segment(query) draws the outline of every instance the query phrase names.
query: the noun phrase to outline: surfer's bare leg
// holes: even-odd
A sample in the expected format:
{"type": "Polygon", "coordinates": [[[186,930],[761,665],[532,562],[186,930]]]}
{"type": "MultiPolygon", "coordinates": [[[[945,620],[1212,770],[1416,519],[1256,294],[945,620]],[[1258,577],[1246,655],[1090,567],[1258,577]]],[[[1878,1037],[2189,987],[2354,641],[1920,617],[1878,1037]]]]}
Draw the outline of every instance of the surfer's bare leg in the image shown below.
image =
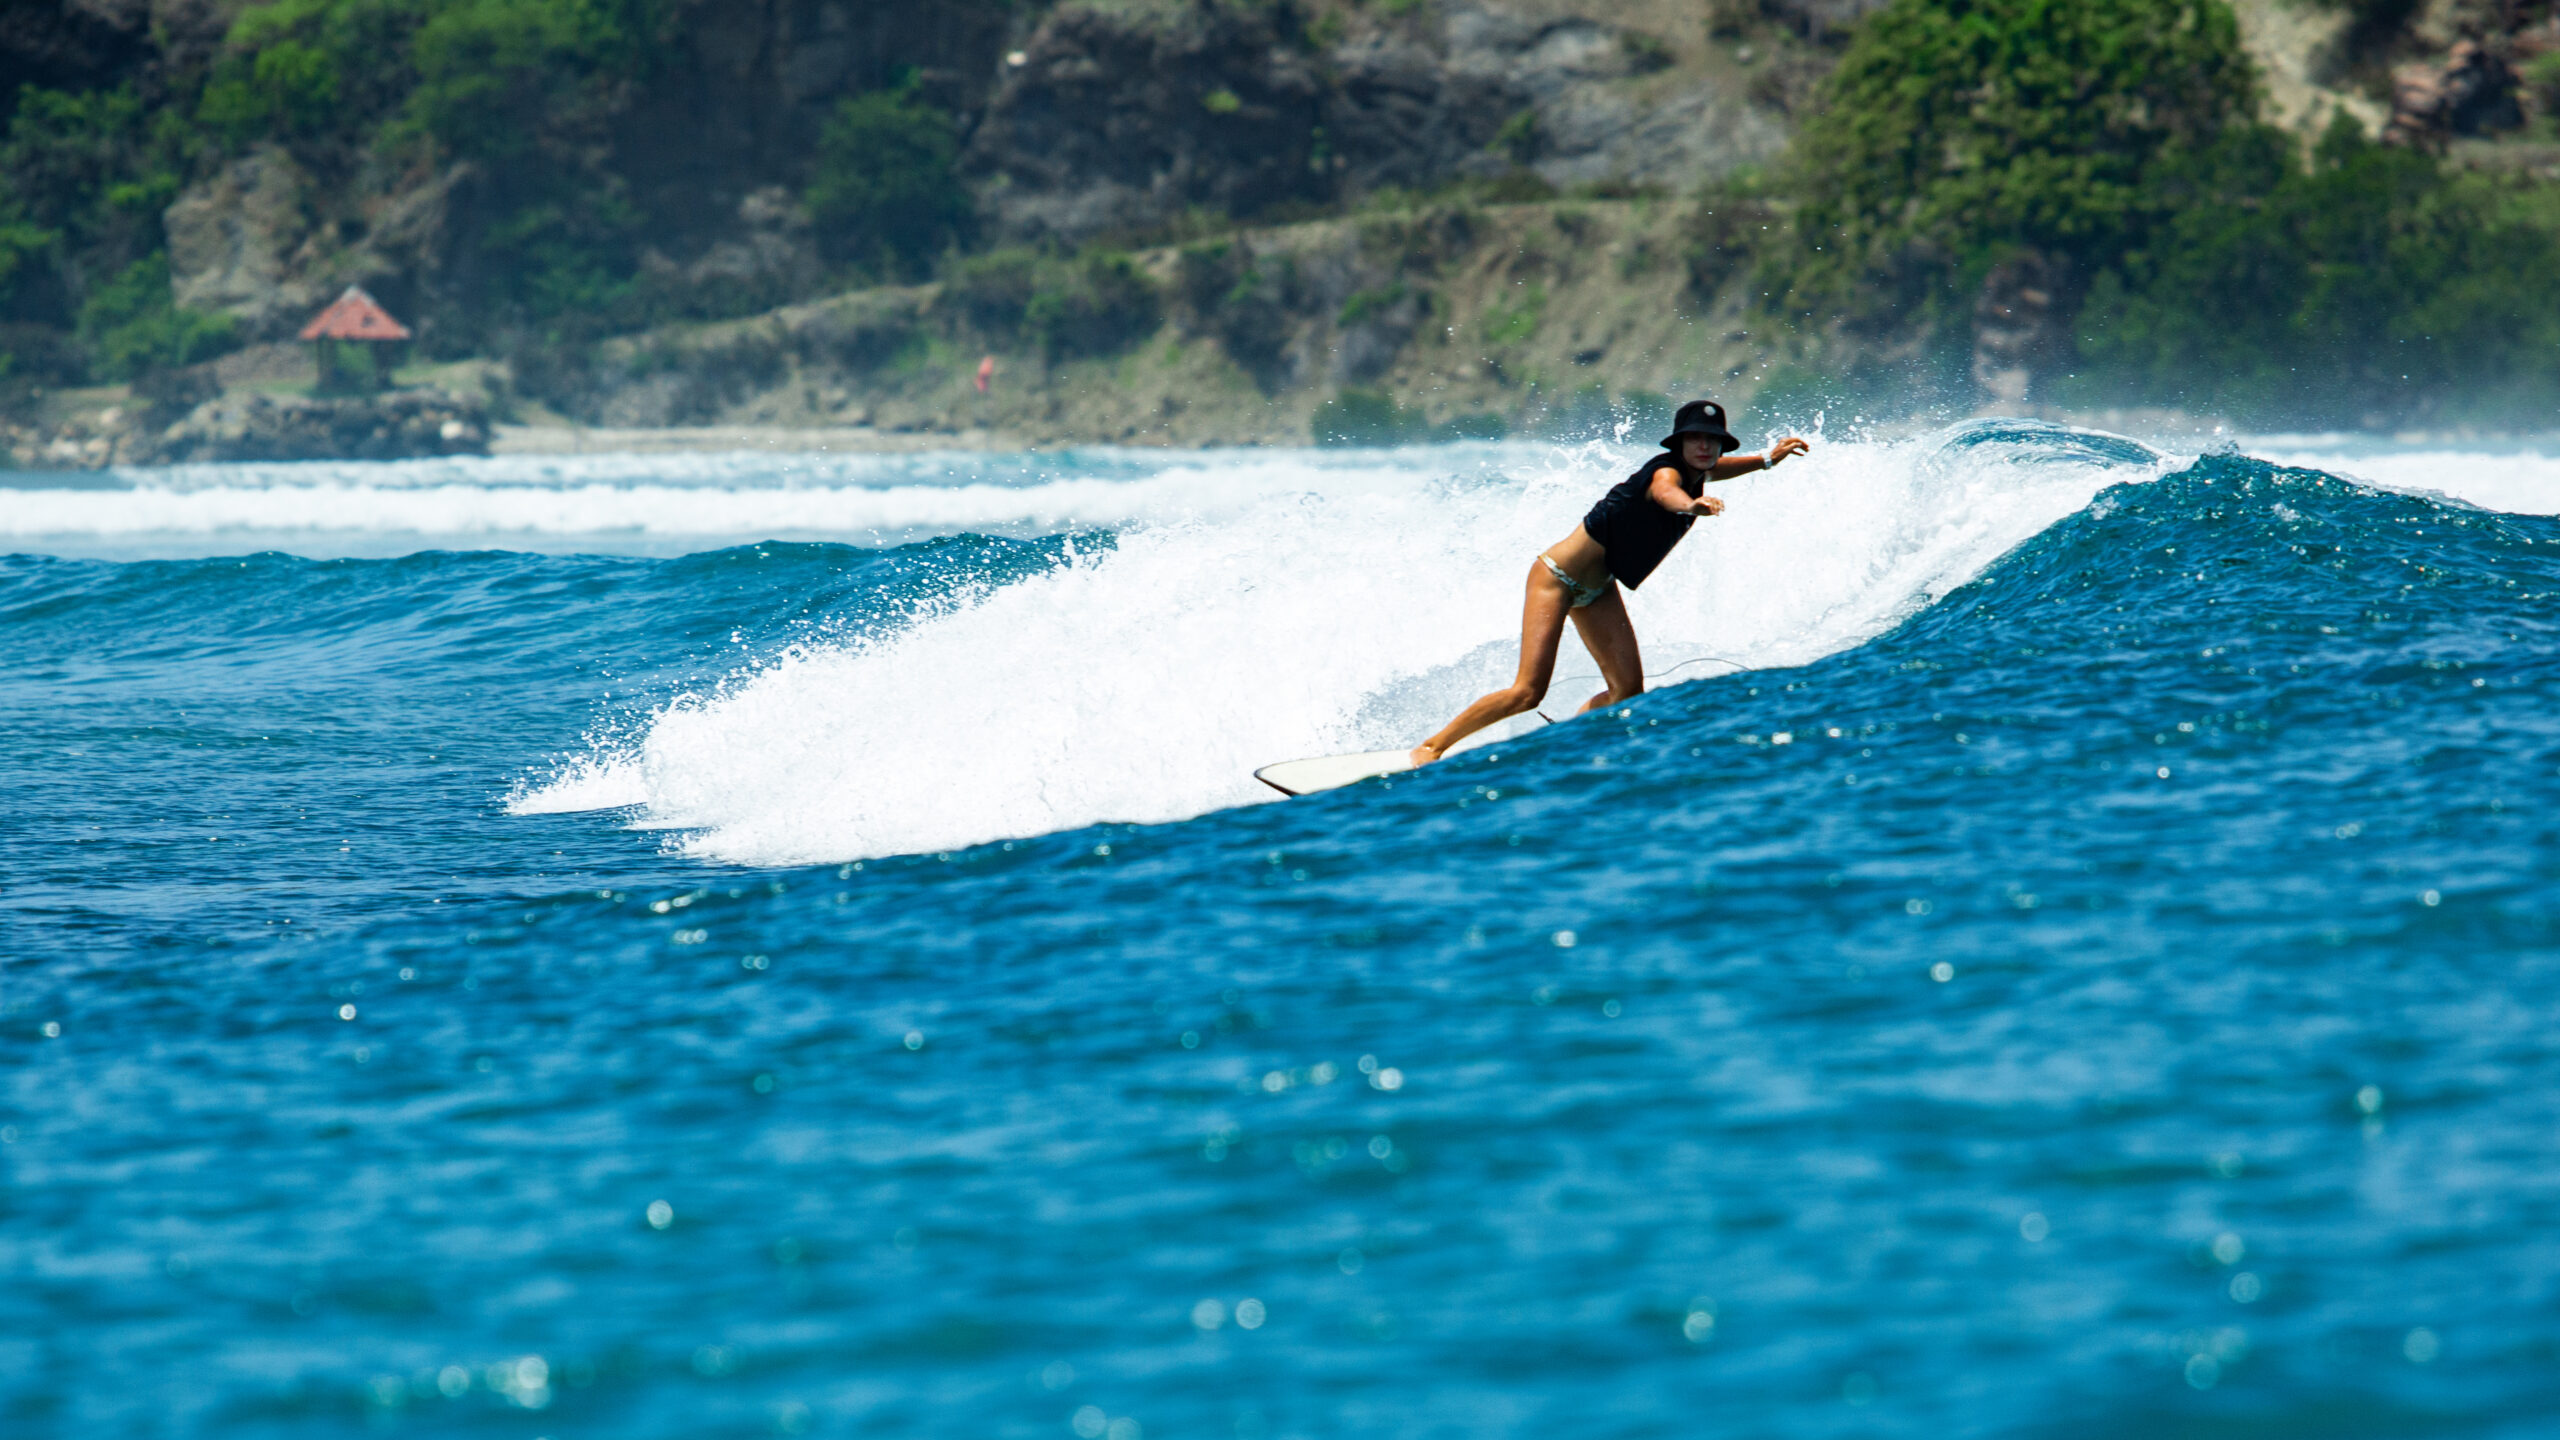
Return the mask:
{"type": "Polygon", "coordinates": [[[1601,598],[1586,607],[1569,612],[1581,641],[1600,667],[1606,688],[1586,701],[1576,713],[1582,713],[1643,693],[1644,675],[1638,642],[1619,587],[1612,581],[1601,598]]]}
{"type": "Polygon", "coordinates": [[[1412,764],[1421,765],[1437,760],[1454,744],[1489,725],[1535,708],[1543,699],[1551,679],[1569,606],[1567,591],[1542,562],[1532,562],[1527,580],[1519,667],[1512,685],[1480,697],[1435,735],[1411,752],[1412,764]]]}

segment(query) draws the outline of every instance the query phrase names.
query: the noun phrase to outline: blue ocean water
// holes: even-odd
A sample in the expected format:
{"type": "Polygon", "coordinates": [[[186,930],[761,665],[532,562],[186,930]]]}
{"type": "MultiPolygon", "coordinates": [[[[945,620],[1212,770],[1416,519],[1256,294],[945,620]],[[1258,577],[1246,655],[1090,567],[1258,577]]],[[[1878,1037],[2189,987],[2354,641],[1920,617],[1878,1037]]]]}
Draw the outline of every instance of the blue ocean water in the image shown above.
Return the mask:
{"type": "Polygon", "coordinates": [[[2560,466],[2534,455],[2362,454],[2316,467],[1999,424],[1905,442],[1843,440],[1731,494],[1634,606],[1660,689],[1600,716],[1519,733],[1425,771],[1298,801],[1256,804],[1249,763],[1409,737],[1506,669],[1521,572],[1633,452],[1509,447],[1394,454],[244,467],[1,492],[0,725],[13,761],[0,831],[0,1430],[11,1436],[1042,1436],[2543,1436],[2560,1410],[2560,632],[2560,466]]]}

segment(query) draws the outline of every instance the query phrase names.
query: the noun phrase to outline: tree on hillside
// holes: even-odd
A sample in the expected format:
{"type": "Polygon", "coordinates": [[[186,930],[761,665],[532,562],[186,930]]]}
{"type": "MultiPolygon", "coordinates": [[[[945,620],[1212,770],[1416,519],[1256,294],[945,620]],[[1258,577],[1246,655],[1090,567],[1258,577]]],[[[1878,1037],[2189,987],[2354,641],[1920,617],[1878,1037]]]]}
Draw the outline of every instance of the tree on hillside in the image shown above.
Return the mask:
{"type": "Polygon", "coordinates": [[[1835,324],[1864,341],[1869,360],[1846,376],[1846,392],[1982,389],[2002,399],[2032,398],[2177,404],[2283,424],[2366,424],[2381,416],[2545,417],[2560,393],[2560,298],[2546,278],[2560,268],[2560,187],[2453,172],[2427,156],[2375,144],[2343,113],[2315,152],[2258,119],[2256,79],[2224,0],[1894,0],[1857,34],[1791,155],[1787,180],[1799,201],[1787,239],[1763,257],[1760,288],[1770,304],[1821,331],[1835,324]]]}
{"type": "MultiPolygon", "coordinates": [[[[0,347],[13,348],[29,340],[31,328],[75,329],[89,354],[84,358],[57,345],[36,345],[52,357],[40,369],[56,380],[76,379],[84,368],[101,378],[127,379],[155,368],[193,363],[237,344],[229,321],[176,308],[169,287],[160,214],[177,193],[193,139],[172,112],[153,112],[132,85],[77,94],[25,87],[0,141],[0,331],[0,347]]],[[[0,375],[21,368],[12,354],[0,353],[0,375]]]]}
{"type": "Polygon", "coordinates": [[[2560,302],[2548,280],[2560,267],[2560,191],[2447,172],[2425,154],[2372,142],[2352,120],[2340,114],[2306,166],[2296,162],[2289,142],[2253,177],[2208,187],[2117,267],[2098,274],[2078,321],[2078,345],[2089,383],[2149,400],[2206,405],[2286,422],[2350,425],[2417,422],[2445,412],[2546,424],[2560,386],[2560,302]]]}
{"type": "Polygon", "coordinates": [[[1883,326],[1968,306],[1984,274],[2011,252],[2030,246],[2088,273],[2111,263],[2176,208],[2161,182],[2163,168],[2256,121],[2256,77],[2223,0],[1895,0],[1858,31],[1796,144],[1792,166],[1800,201],[1786,276],[1792,308],[1883,326]]]}
{"type": "Polygon", "coordinates": [[[973,214],[968,196],[956,177],[958,138],[950,117],[922,102],[911,78],[909,82],[844,101],[821,131],[814,175],[805,199],[830,255],[890,279],[920,273],[938,251],[963,234],[973,214]]]}

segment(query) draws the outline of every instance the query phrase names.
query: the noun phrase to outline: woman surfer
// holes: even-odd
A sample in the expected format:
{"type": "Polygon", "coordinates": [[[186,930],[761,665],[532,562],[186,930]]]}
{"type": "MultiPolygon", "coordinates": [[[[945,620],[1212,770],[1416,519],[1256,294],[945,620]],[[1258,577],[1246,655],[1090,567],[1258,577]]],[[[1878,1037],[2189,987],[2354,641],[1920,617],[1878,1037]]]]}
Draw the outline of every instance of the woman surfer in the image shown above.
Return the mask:
{"type": "Polygon", "coordinates": [[[1644,680],[1638,645],[1618,587],[1639,588],[1698,517],[1720,514],[1722,501],[1702,496],[1705,483],[1763,470],[1810,448],[1800,437],[1781,438],[1764,455],[1732,456],[1740,443],[1728,430],[1722,406],[1703,399],[1680,406],[1662,452],[1607,492],[1573,533],[1540,555],[1528,574],[1519,665],[1513,684],[1481,697],[1410,754],[1416,766],[1436,761],[1461,739],[1500,720],[1534,709],[1545,697],[1567,616],[1599,666],[1607,688],[1580,707],[1585,711],[1642,693],[1644,680]]]}

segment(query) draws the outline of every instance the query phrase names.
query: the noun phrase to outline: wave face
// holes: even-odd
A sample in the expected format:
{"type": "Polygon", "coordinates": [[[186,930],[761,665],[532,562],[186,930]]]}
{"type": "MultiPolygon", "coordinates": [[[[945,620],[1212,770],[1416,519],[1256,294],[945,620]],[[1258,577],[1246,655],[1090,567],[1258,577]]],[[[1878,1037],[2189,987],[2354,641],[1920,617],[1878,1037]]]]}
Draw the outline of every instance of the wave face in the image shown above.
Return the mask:
{"type": "Polygon", "coordinates": [[[341,490],[432,495],[452,479],[394,466],[132,477],[65,509],[0,572],[0,713],[16,764],[0,799],[0,1411],[11,1435],[322,1436],[348,1433],[1486,1436],[1529,1433],[1802,1435],[2533,1434],[2560,1408],[2546,1270],[2560,982],[2560,464],[2525,455],[2164,456],[2113,438],[1996,424],[1900,444],[1828,443],[1807,463],[1740,483],[1635,601],[1657,690],[1605,714],[1521,733],[1422,771],[1296,802],[1247,804],[1252,763],[1406,739],[1504,672],[1526,562],[1637,456],[1620,449],[848,462],[819,488],[918,521],[727,546],[729,519],[797,492],[763,460],[473,473],[486,488],[601,497],[551,544],[375,556],[422,532],[390,501],[278,553],[201,558],[152,495],[341,490]]]}
{"type": "MultiPolygon", "coordinates": [[[[1249,774],[1272,759],[1415,744],[1475,696],[1511,678],[1526,559],[1572,530],[1589,500],[1590,472],[1628,469],[1629,459],[1592,453],[1539,458],[1507,475],[1434,473],[1409,456],[1284,475],[1272,463],[1240,464],[1193,507],[1068,555],[1046,573],[934,599],[897,623],[807,641],[660,709],[637,738],[584,753],[514,801],[519,814],[629,804],[651,825],[683,829],[689,854],[750,864],[796,864],[947,848],[1107,821],[1164,822],[1271,796],[1249,774]]],[[[1805,661],[1866,639],[2125,476],[2152,474],[2159,458],[2139,446],[2040,427],[1998,426],[1919,444],[1844,447],[1813,505],[1785,470],[1723,486],[1730,515],[1695,529],[1677,565],[1628,600],[1654,675],[1665,681],[1805,661]]],[[[1597,669],[1572,641],[1547,713],[1564,716],[1598,686],[1597,669]]]]}

